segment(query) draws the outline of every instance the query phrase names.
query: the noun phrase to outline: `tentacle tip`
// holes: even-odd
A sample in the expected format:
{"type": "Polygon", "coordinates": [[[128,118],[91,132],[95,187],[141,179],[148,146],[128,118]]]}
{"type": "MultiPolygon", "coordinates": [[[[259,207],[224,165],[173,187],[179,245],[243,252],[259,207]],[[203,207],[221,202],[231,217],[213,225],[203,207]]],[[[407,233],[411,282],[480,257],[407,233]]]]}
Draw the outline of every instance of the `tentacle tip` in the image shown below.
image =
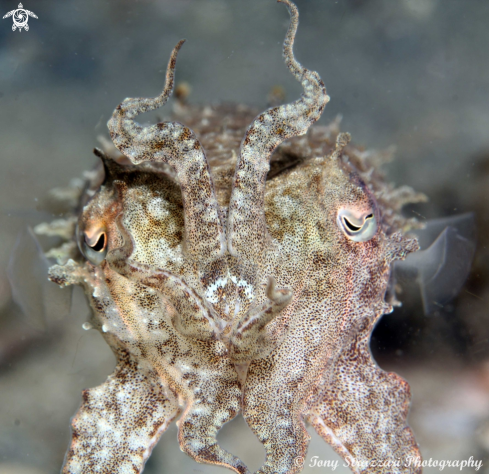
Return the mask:
{"type": "Polygon", "coordinates": [[[331,159],[335,160],[339,159],[344,149],[349,143],[351,140],[351,135],[347,132],[341,132],[343,133],[339,133],[336,139],[335,149],[331,155],[331,159]]]}
{"type": "Polygon", "coordinates": [[[167,71],[167,74],[170,70],[172,71],[174,70],[176,63],[176,61],[177,55],[182,46],[186,41],[185,37],[184,39],[179,40],[178,42],[173,49],[167,71]]]}
{"type": "Polygon", "coordinates": [[[187,41],[186,38],[182,38],[184,39],[179,40],[175,47],[174,48],[174,52],[178,52],[184,43],[187,41]]]}
{"type": "Polygon", "coordinates": [[[277,289],[276,285],[276,281],[274,277],[269,276],[266,291],[267,297],[272,301],[278,304],[288,304],[292,298],[294,292],[289,288],[285,288],[277,289]]]}
{"type": "Polygon", "coordinates": [[[298,14],[298,10],[296,5],[290,0],[277,0],[277,3],[282,3],[286,5],[289,9],[291,14],[291,16],[297,16],[298,14]]]}
{"type": "Polygon", "coordinates": [[[95,147],[93,150],[94,155],[101,159],[105,174],[105,177],[102,183],[106,183],[109,179],[113,179],[120,171],[122,169],[120,165],[103,151],[102,149],[95,147]]]}

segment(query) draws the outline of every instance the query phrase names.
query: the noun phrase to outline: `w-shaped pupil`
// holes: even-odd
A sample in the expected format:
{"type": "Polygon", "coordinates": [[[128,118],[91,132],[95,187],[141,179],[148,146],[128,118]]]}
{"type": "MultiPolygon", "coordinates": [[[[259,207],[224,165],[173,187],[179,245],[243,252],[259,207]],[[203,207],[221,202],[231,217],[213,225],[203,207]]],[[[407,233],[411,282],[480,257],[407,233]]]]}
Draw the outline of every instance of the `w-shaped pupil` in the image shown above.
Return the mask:
{"type": "Polygon", "coordinates": [[[343,217],[344,221],[346,226],[350,231],[355,232],[359,231],[361,228],[354,225],[345,217],[343,217]]]}
{"type": "Polygon", "coordinates": [[[102,233],[99,238],[95,244],[95,245],[89,247],[98,252],[103,250],[105,247],[105,233],[102,233]]]}

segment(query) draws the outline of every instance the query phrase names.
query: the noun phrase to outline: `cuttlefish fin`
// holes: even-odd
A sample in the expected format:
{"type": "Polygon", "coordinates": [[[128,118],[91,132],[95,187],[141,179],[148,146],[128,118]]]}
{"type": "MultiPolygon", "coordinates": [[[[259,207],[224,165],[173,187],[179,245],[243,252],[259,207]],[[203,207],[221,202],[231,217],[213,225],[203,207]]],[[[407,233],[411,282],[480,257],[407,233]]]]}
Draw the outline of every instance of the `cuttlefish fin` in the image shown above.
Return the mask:
{"type": "Polygon", "coordinates": [[[10,257],[7,274],[11,287],[13,299],[25,315],[29,324],[40,330],[45,330],[50,319],[57,320],[69,314],[71,306],[72,288],[61,289],[48,280],[48,270],[51,264],[44,254],[40,244],[33,231],[29,226],[19,233],[10,257]]]}
{"type": "Polygon", "coordinates": [[[428,221],[424,229],[414,231],[420,244],[421,250],[417,252],[409,254],[404,261],[396,261],[394,265],[394,279],[402,284],[403,280],[415,279],[420,288],[423,301],[424,310],[427,315],[441,308],[456,296],[461,289],[470,271],[475,251],[475,228],[474,215],[471,213],[458,216],[428,221]]]}

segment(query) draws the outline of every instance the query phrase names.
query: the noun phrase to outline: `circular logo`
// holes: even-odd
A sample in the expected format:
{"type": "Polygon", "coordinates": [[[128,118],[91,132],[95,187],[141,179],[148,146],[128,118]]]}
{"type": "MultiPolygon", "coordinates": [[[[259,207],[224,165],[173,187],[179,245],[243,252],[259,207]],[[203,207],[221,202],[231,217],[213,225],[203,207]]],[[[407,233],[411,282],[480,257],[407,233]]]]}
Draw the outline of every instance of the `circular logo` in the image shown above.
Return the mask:
{"type": "Polygon", "coordinates": [[[38,17],[32,12],[23,8],[23,6],[20,2],[17,9],[9,12],[3,16],[3,19],[7,18],[12,16],[13,21],[12,30],[15,31],[18,29],[20,33],[24,28],[27,32],[29,29],[28,22],[29,16],[37,19],[38,17]]]}
{"type": "Polygon", "coordinates": [[[24,28],[27,24],[28,20],[28,15],[25,9],[16,9],[13,15],[13,22],[16,27],[20,29],[24,28]]]}

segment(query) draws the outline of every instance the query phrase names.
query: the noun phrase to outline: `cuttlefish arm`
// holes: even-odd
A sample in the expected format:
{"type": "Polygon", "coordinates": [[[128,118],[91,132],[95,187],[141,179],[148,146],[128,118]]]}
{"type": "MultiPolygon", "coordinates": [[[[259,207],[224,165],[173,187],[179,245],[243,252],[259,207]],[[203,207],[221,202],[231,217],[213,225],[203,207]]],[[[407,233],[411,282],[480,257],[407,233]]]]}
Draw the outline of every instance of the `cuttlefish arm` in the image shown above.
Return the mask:
{"type": "MultiPolygon", "coordinates": [[[[170,306],[169,310],[174,329],[188,340],[174,355],[182,373],[179,382],[180,388],[179,395],[186,401],[186,407],[178,423],[179,429],[179,442],[182,450],[198,462],[225,466],[240,474],[245,474],[249,472],[241,460],[220,447],[216,439],[219,431],[225,423],[231,420],[240,412],[241,392],[234,364],[229,361],[225,344],[217,340],[220,332],[219,322],[211,308],[202,297],[181,278],[165,270],[131,261],[130,257],[133,251],[133,244],[130,235],[124,227],[121,214],[116,219],[116,224],[124,242],[122,246],[107,253],[107,261],[110,267],[119,274],[152,289],[161,294],[170,306]]],[[[179,346],[180,338],[173,338],[169,345],[179,346]]],[[[157,367],[160,361],[155,361],[157,367]]]]}
{"type": "Polygon", "coordinates": [[[370,354],[369,345],[370,336],[375,324],[374,319],[367,318],[359,326],[356,335],[334,363],[328,366],[316,391],[315,399],[305,414],[305,418],[312,424],[318,433],[345,461],[354,473],[372,473],[412,474],[421,472],[419,465],[421,456],[412,432],[406,422],[411,398],[409,384],[395,373],[388,373],[379,368],[370,354]]]}
{"type": "Polygon", "coordinates": [[[172,394],[163,386],[156,373],[149,367],[136,360],[126,351],[122,349],[116,353],[118,360],[115,371],[102,385],[84,391],[82,404],[72,421],[72,442],[65,459],[62,474],[78,474],[90,472],[128,474],[141,473],[154,447],[163,433],[180,412],[179,406],[172,394]]]}
{"type": "Polygon", "coordinates": [[[167,69],[165,86],[162,93],[154,98],[127,98],[117,107],[107,125],[114,145],[135,164],[146,162],[167,164],[173,168],[182,191],[184,210],[186,249],[201,265],[215,260],[225,252],[225,240],[223,227],[220,218],[218,205],[207,159],[203,148],[193,131],[179,122],[164,122],[148,127],[143,127],[133,119],[140,114],[162,107],[171,95],[173,90],[175,65],[178,52],[184,42],[182,39],[173,50],[167,69]]]}
{"type": "Polygon", "coordinates": [[[306,69],[294,58],[293,46],[298,25],[298,9],[290,0],[277,0],[288,7],[290,15],[290,23],[283,46],[283,55],[288,69],[301,84],[304,91],[300,99],[292,103],[269,109],[257,116],[249,127],[241,144],[233,184],[229,207],[228,226],[228,248],[231,254],[248,262],[259,263],[266,242],[267,232],[264,211],[264,198],[266,177],[269,170],[269,160],[275,148],[289,138],[305,134],[311,125],[319,119],[329,99],[323,82],[317,72],[306,69]]]}

